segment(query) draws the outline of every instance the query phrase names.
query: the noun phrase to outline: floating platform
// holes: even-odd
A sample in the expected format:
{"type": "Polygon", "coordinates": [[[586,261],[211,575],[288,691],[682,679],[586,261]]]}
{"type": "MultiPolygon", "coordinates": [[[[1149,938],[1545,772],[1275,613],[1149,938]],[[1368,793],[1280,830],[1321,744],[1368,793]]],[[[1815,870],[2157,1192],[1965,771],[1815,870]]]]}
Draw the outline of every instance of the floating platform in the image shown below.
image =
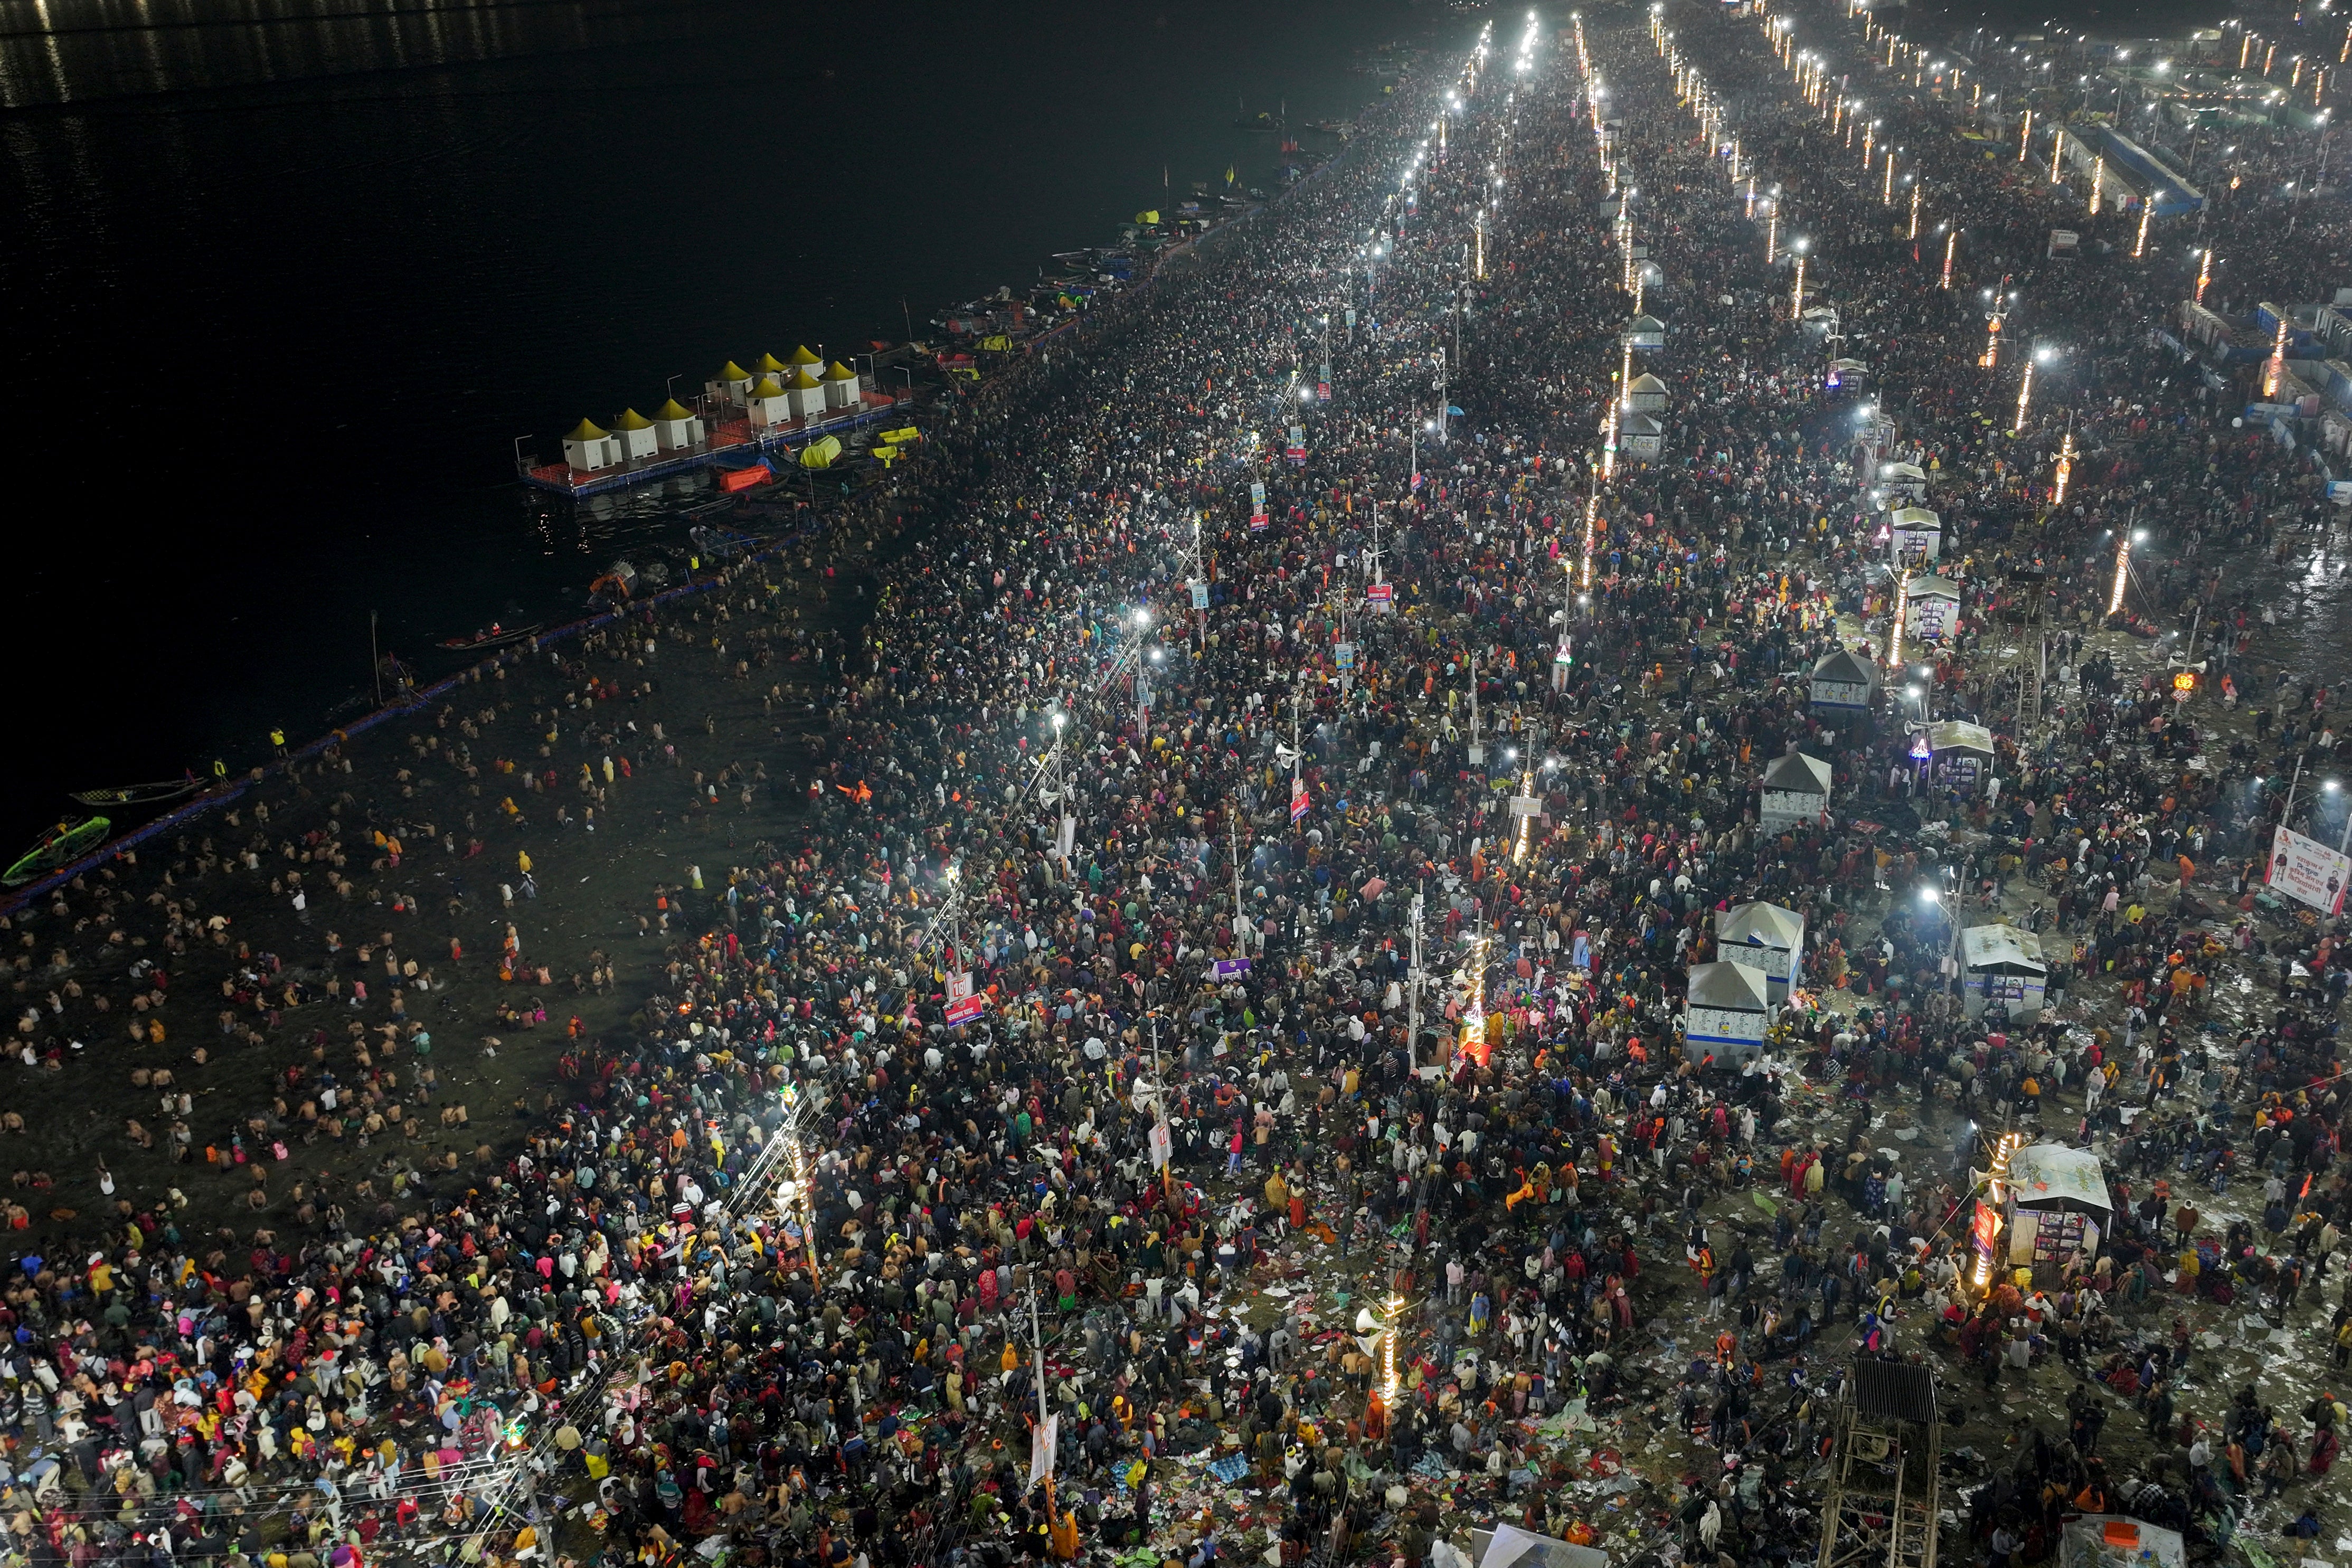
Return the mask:
{"type": "Polygon", "coordinates": [[[575,469],[567,462],[518,464],[518,477],[531,487],[572,497],[592,495],[653,482],[696,469],[716,466],[746,466],[771,453],[793,450],[824,436],[839,436],[869,424],[885,423],[897,417],[904,399],[899,395],[864,389],[859,411],[830,411],[825,418],[787,420],[754,431],[747,416],[728,419],[714,426],[704,443],[594,470],[575,469]]]}

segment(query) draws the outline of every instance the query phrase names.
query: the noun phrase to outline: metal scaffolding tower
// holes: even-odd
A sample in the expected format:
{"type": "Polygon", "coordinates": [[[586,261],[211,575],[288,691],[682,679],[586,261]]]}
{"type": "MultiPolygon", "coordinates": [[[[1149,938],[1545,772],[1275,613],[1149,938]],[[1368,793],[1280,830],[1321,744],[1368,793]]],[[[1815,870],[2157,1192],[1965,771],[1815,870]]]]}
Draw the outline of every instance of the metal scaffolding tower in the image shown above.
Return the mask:
{"type": "Polygon", "coordinates": [[[1936,1568],[1937,1545],[1940,1420],[1932,1370],[1923,1365],[1864,1360],[1853,1364],[1831,1415],[1832,1435],[1817,1568],[1936,1568]]]}

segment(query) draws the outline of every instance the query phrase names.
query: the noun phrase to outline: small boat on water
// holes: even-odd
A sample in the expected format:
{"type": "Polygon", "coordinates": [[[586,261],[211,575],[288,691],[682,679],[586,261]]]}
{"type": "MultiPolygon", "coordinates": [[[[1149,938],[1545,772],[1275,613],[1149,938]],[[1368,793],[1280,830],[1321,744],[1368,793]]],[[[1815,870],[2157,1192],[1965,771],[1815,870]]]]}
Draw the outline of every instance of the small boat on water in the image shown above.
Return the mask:
{"type": "Polygon", "coordinates": [[[0,876],[0,885],[17,886],[66,864],[104,840],[112,825],[108,817],[93,816],[78,820],[68,819],[53,827],[0,876]]]}
{"type": "Polygon", "coordinates": [[[533,636],[542,629],[544,623],[536,623],[519,628],[507,628],[498,623],[494,623],[488,628],[478,631],[470,637],[460,637],[443,639],[439,645],[444,649],[465,650],[493,647],[513,643],[533,636]]]}
{"type": "Polygon", "coordinates": [[[82,806],[97,807],[156,804],[178,799],[195,793],[204,786],[202,781],[191,773],[180,779],[159,781],[109,789],[71,792],[68,797],[82,806]]]}

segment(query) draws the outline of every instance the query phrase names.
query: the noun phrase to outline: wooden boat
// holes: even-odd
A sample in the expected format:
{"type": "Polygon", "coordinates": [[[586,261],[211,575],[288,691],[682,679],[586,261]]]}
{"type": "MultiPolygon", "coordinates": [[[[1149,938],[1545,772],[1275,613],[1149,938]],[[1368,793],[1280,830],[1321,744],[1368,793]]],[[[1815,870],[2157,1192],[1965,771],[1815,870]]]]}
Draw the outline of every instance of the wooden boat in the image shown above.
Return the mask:
{"type": "Polygon", "coordinates": [[[112,825],[105,816],[93,816],[79,820],[68,819],[53,827],[0,876],[0,885],[17,886],[68,863],[104,840],[112,825]]]}
{"type": "Polygon", "coordinates": [[[495,647],[531,637],[543,628],[543,623],[536,623],[519,628],[507,628],[495,623],[486,630],[479,631],[470,637],[454,637],[443,639],[439,645],[444,649],[461,650],[495,647]]]}
{"type": "Polygon", "coordinates": [[[95,807],[155,804],[178,799],[195,793],[203,787],[203,781],[191,774],[176,780],[159,781],[109,789],[72,792],[68,797],[80,805],[95,807]]]}

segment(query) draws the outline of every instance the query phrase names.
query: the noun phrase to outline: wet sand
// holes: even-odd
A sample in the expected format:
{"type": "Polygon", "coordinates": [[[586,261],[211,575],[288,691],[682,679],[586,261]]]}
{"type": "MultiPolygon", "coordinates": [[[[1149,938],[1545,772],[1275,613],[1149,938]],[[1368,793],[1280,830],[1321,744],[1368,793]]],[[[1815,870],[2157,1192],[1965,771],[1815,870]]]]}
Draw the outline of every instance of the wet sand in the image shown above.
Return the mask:
{"type": "Polygon", "coordinates": [[[824,538],[705,581],[711,587],[539,652],[519,649],[442,699],[346,741],[320,759],[272,768],[243,795],[0,921],[16,966],[15,1080],[0,1102],[0,1162],[11,1172],[18,1240],[53,1258],[133,1211],[163,1213],[182,1233],[312,1228],[338,1204],[355,1230],[394,1221],[418,1180],[445,1194],[490,1177],[555,1107],[562,1058],[633,1032],[668,943],[725,914],[726,874],[806,816],[807,762],[824,746],[841,649],[856,646],[871,605],[876,570],[908,543],[846,521],[824,538]],[[341,1082],[338,1109],[290,1078],[322,1064],[341,1082]],[[544,1009],[545,1022],[522,1027],[500,1015],[544,1009]],[[520,961],[500,978],[510,925],[520,961]]]}

